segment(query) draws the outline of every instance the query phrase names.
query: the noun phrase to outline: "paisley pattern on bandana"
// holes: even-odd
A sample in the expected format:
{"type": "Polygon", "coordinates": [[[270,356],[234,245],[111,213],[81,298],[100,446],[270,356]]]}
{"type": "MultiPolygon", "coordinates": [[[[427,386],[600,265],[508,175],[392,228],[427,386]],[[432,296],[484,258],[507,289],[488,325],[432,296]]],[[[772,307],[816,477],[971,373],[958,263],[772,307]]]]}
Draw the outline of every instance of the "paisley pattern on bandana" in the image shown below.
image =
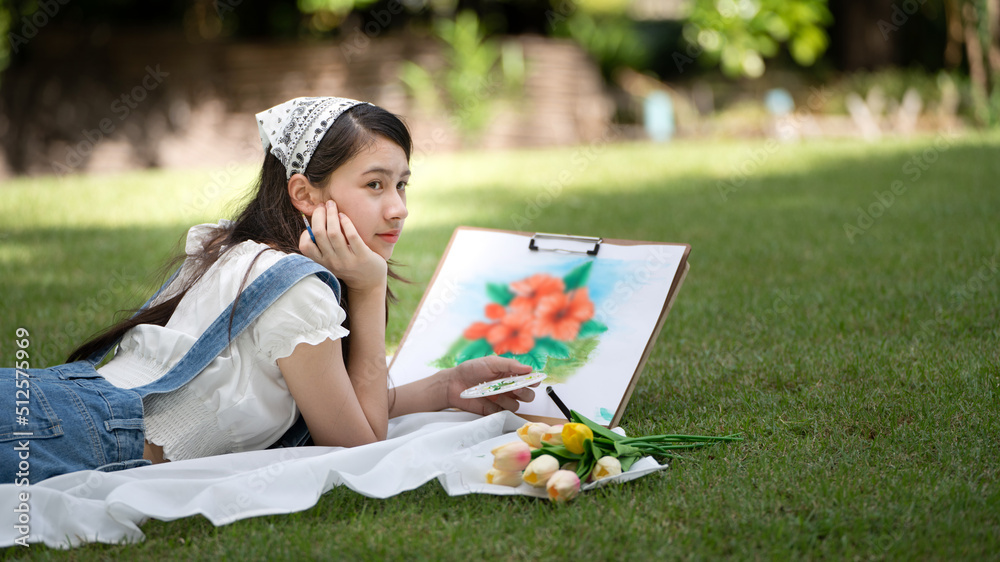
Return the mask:
{"type": "Polygon", "coordinates": [[[302,97],[290,100],[256,115],[260,137],[265,151],[269,150],[286,167],[286,179],[296,173],[304,173],[310,159],[323,136],[336,119],[345,111],[364,102],[345,98],[329,97],[302,97]]]}

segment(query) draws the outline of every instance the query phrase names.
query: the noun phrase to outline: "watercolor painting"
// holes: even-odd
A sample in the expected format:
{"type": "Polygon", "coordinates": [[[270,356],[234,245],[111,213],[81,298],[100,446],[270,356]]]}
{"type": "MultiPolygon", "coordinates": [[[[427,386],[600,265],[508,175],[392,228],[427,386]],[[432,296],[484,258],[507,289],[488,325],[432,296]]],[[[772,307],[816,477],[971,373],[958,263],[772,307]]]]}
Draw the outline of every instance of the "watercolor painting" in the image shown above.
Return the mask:
{"type": "Polygon", "coordinates": [[[561,418],[562,413],[544,391],[551,386],[567,406],[605,424],[620,416],[647,351],[662,319],[672,283],[681,273],[688,246],[676,244],[620,244],[604,241],[597,257],[584,254],[593,244],[558,241],[559,251],[532,251],[529,247],[531,235],[458,227],[390,365],[391,384],[400,386],[483,356],[509,356],[548,376],[535,391],[535,400],[520,405],[518,415],[561,418]]]}
{"type": "Polygon", "coordinates": [[[464,328],[444,355],[430,364],[437,368],[447,368],[468,360],[490,355],[510,357],[547,374],[550,382],[564,382],[586,363],[608,326],[595,318],[595,304],[591,299],[587,285],[594,261],[588,260],[561,276],[542,271],[510,282],[487,282],[483,289],[488,301],[480,317],[464,328]]]}

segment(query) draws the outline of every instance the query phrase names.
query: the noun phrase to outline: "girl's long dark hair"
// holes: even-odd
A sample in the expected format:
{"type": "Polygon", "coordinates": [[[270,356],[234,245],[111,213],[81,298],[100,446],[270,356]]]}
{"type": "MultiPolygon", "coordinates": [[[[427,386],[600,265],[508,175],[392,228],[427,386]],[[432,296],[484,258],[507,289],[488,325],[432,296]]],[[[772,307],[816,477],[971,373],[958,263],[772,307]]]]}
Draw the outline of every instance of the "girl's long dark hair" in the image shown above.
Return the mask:
{"type": "MultiPolygon", "coordinates": [[[[183,276],[183,286],[169,288],[170,297],[115,324],[74,350],[69,356],[68,361],[84,360],[97,351],[115,344],[130,329],[141,324],[165,326],[183,297],[224,254],[242,242],[252,240],[284,253],[299,253],[298,242],[304,226],[299,212],[292,204],[287,190],[286,167],[268,151],[265,156],[255,194],[229,226],[220,230],[215,237],[206,241],[199,252],[175,257],[171,265],[184,261],[189,265],[191,273],[183,276]]],[[[409,162],[412,150],[412,140],[404,123],[395,115],[377,106],[361,103],[349,109],[334,122],[317,147],[303,175],[316,186],[325,184],[331,173],[376,141],[377,136],[385,137],[402,148],[409,162]]],[[[342,285],[341,305],[346,309],[346,287],[342,285]]],[[[252,268],[252,263],[242,280],[245,285],[252,268]]],[[[346,360],[349,347],[344,341],[343,352],[346,360]]],[[[390,267],[389,277],[401,279],[390,267]]],[[[387,301],[395,301],[391,291],[387,291],[387,301]]],[[[344,326],[349,329],[349,317],[344,326]]]]}

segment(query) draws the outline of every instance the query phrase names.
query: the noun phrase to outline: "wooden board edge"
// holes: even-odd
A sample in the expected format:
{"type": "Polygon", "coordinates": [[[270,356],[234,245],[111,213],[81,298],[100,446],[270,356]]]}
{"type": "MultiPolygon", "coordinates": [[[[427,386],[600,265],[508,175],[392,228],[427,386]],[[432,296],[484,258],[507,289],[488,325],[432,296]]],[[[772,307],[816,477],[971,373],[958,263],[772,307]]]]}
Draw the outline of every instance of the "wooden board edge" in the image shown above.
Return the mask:
{"type": "Polygon", "coordinates": [[[635,371],[612,419],[607,427],[612,428],[616,427],[623,416],[625,408],[629,401],[647,360],[658,339],[659,334],[671,309],[690,268],[690,264],[685,259],[682,273],[675,278],[675,284],[670,290],[653,332],[645,348],[635,371]]]}

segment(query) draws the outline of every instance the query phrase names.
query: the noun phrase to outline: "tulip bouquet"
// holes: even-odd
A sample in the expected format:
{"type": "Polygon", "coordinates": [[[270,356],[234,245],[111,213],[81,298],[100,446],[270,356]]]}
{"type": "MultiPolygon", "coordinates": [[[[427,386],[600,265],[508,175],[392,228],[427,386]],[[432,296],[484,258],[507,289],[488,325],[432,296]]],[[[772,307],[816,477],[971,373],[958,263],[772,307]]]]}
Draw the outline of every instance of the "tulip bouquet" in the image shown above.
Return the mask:
{"type": "Polygon", "coordinates": [[[527,423],[516,432],[521,439],[493,449],[494,460],[493,467],[486,475],[486,482],[516,487],[523,482],[535,487],[545,487],[549,498],[555,501],[568,501],[578,494],[582,481],[595,481],[620,474],[630,468],[635,461],[646,456],[665,458],[681,458],[675,451],[704,447],[715,443],[743,440],[738,436],[653,435],[649,436],[627,437],[611,431],[575,411],[571,411],[571,422],[553,427],[543,423],[527,423]]]}

